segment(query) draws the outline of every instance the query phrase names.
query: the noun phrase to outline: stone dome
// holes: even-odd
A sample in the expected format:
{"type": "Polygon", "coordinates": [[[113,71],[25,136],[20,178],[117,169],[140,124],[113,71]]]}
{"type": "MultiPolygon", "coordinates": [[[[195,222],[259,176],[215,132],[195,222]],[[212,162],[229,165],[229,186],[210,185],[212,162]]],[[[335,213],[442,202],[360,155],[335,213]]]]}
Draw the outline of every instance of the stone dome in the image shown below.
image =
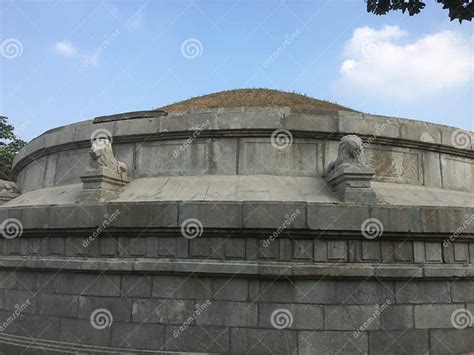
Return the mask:
{"type": "Polygon", "coordinates": [[[326,101],[313,98],[292,92],[287,92],[269,89],[236,89],[209,94],[192,98],[165,106],[158,109],[168,112],[183,111],[189,111],[201,109],[248,107],[288,107],[294,110],[310,110],[355,111],[337,104],[326,101]]]}

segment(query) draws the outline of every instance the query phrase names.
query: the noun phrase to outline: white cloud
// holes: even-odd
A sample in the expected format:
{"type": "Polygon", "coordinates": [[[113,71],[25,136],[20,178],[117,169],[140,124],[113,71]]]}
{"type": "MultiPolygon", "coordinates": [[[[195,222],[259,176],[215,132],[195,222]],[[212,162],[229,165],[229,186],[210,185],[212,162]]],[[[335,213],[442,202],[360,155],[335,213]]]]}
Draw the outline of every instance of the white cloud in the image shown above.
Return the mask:
{"type": "Polygon", "coordinates": [[[77,54],[77,50],[70,42],[66,41],[61,41],[63,42],[56,42],[54,46],[54,50],[57,54],[62,56],[65,57],[72,57],[76,55],[77,54]]]}
{"type": "Polygon", "coordinates": [[[345,59],[340,68],[341,78],[340,83],[367,95],[377,96],[381,94],[394,98],[415,98],[468,83],[473,71],[474,63],[470,50],[469,42],[456,32],[450,31],[443,31],[430,35],[426,35],[411,41],[405,40],[408,36],[407,32],[403,31],[397,26],[384,26],[381,30],[376,30],[369,27],[362,27],[355,30],[352,37],[346,45],[343,54],[345,59]]]}

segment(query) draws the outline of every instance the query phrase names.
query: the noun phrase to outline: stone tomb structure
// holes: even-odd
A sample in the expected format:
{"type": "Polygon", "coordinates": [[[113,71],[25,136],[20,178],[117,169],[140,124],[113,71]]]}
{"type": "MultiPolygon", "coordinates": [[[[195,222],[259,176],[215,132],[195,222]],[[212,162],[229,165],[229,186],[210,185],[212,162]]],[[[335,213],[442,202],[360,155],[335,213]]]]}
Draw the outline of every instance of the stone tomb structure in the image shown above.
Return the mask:
{"type": "Polygon", "coordinates": [[[54,129],[31,141],[14,159],[17,188],[10,184],[0,212],[4,238],[0,238],[0,350],[8,354],[69,352],[98,353],[308,354],[458,354],[474,352],[472,317],[474,310],[474,178],[472,133],[441,125],[341,110],[305,110],[288,107],[226,107],[178,112],[149,111],[100,118],[54,129]],[[7,234],[7,222],[19,224],[7,234]]]}

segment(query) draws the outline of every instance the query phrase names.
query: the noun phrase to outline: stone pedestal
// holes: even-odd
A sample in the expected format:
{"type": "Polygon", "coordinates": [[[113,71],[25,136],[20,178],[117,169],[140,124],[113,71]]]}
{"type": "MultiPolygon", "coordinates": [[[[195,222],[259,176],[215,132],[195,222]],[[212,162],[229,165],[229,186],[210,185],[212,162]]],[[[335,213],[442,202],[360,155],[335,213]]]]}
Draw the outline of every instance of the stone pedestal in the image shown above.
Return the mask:
{"type": "Polygon", "coordinates": [[[375,173],[375,169],[368,167],[362,167],[348,166],[350,167],[340,166],[329,173],[326,179],[333,191],[335,191],[340,199],[345,202],[350,202],[368,205],[375,204],[376,200],[376,196],[371,187],[371,181],[375,173]]]}
{"type": "Polygon", "coordinates": [[[130,182],[130,179],[127,173],[106,167],[99,167],[96,169],[87,171],[80,177],[83,184],[83,189],[79,197],[77,202],[95,202],[106,201],[112,199],[117,195],[121,188],[130,182]]]}

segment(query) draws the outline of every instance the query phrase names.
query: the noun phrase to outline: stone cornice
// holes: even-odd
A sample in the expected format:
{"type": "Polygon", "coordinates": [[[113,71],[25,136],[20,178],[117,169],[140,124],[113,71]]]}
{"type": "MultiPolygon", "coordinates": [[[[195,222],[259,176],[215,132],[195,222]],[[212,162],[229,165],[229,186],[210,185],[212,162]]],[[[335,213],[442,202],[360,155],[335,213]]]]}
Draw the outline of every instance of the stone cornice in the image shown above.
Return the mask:
{"type": "Polygon", "coordinates": [[[30,256],[26,257],[1,256],[0,261],[0,269],[29,270],[27,269],[77,272],[124,273],[167,274],[186,274],[224,276],[258,277],[300,279],[305,278],[316,279],[320,278],[331,279],[345,278],[358,279],[366,279],[370,278],[385,279],[454,279],[474,277],[474,269],[473,265],[456,264],[448,265],[410,264],[371,264],[363,263],[359,264],[333,263],[303,263],[281,262],[251,261],[184,260],[172,259],[120,258],[85,258],[71,257],[63,258],[30,256]]]}

